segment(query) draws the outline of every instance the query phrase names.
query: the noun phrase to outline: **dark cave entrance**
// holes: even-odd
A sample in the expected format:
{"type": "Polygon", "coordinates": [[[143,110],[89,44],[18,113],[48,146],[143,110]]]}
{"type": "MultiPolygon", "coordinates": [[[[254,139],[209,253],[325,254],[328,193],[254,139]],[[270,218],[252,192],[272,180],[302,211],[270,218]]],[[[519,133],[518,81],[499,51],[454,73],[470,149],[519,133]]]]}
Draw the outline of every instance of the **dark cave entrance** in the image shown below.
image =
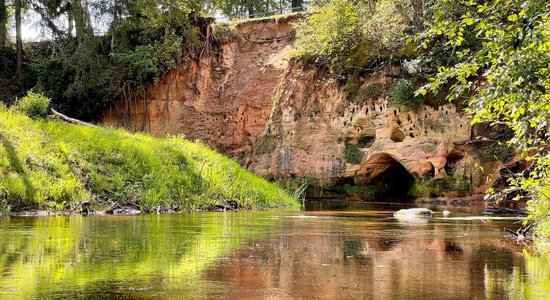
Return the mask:
{"type": "Polygon", "coordinates": [[[380,201],[387,202],[410,202],[411,199],[408,196],[409,190],[414,182],[414,178],[401,164],[394,160],[394,162],[385,170],[380,174],[372,179],[369,184],[377,186],[379,190],[380,201]]]}
{"type": "Polygon", "coordinates": [[[416,180],[407,170],[404,166],[388,154],[384,153],[378,153],[371,156],[367,162],[357,171],[355,176],[349,176],[334,178],[332,182],[316,185],[312,185],[307,191],[306,198],[313,199],[343,199],[353,201],[359,200],[366,202],[381,202],[408,203],[413,201],[414,199],[408,196],[410,189],[416,180]]]}
{"type": "Polygon", "coordinates": [[[355,178],[355,182],[357,186],[370,187],[376,191],[376,196],[374,201],[379,202],[411,202],[412,199],[408,196],[409,191],[415,180],[415,179],[407,170],[404,166],[387,153],[376,153],[362,166],[365,172],[355,178]]]}

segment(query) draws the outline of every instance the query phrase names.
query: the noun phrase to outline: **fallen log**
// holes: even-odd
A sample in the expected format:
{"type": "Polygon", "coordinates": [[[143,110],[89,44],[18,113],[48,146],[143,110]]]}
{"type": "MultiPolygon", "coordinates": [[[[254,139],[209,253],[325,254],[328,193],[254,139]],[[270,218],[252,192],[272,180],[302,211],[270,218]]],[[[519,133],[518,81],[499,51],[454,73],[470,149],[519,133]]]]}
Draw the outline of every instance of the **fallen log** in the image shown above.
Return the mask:
{"type": "Polygon", "coordinates": [[[506,208],[502,207],[496,207],[492,208],[486,208],[483,212],[483,214],[488,215],[505,215],[522,216],[526,216],[528,215],[527,211],[523,210],[519,210],[506,208]]]}
{"type": "Polygon", "coordinates": [[[93,124],[82,121],[72,118],[60,113],[53,109],[51,109],[52,113],[56,116],[67,122],[77,124],[95,128],[99,128],[99,127],[93,124]]]}

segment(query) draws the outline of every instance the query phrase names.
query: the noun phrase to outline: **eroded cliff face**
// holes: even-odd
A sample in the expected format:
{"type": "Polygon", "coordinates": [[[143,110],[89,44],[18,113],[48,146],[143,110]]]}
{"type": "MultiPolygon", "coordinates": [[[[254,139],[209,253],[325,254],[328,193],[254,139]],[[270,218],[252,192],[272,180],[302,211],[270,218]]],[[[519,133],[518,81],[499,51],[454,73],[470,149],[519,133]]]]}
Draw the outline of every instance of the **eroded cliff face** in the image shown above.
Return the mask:
{"type": "Polygon", "coordinates": [[[436,107],[422,106],[413,111],[403,111],[392,105],[387,91],[398,71],[390,67],[361,78],[362,90],[372,92],[360,93],[351,99],[339,83],[316,68],[288,62],[295,31],[290,23],[301,16],[295,15],[283,18],[245,22],[237,25],[234,37],[216,41],[202,53],[200,60],[187,62],[178,69],[165,74],[158,83],[149,86],[143,98],[130,103],[125,101],[105,112],[103,120],[105,124],[146,131],[159,136],[184,134],[191,139],[198,139],[236,159],[258,174],[268,177],[290,176],[315,178],[327,182],[344,179],[356,185],[367,185],[371,183],[394,186],[407,180],[457,178],[469,186],[467,194],[482,194],[498,177],[498,171],[505,165],[495,160],[481,158],[479,143],[470,143],[475,134],[465,113],[452,103],[436,107]],[[358,160],[349,161],[350,148],[358,160]]]}
{"type": "Polygon", "coordinates": [[[105,112],[103,122],[108,125],[123,126],[139,131],[143,130],[158,136],[184,134],[191,139],[198,139],[232,156],[241,157],[250,152],[254,137],[260,136],[270,115],[274,92],[278,84],[280,77],[288,67],[288,55],[294,32],[290,22],[299,16],[291,16],[287,18],[263,20],[236,25],[236,37],[204,49],[198,61],[189,61],[176,70],[173,70],[162,76],[158,83],[149,86],[143,98],[132,102],[124,101],[105,112]]]}
{"type": "Polygon", "coordinates": [[[435,107],[423,105],[413,111],[403,111],[392,105],[387,90],[396,76],[391,68],[363,77],[360,90],[366,91],[377,89],[377,93],[364,93],[351,99],[335,81],[321,75],[315,69],[294,65],[289,68],[281,80],[274,98],[273,111],[265,131],[256,144],[253,154],[249,156],[253,171],[265,176],[279,176],[283,174],[305,177],[321,178],[328,182],[335,179],[350,178],[347,182],[362,186],[374,183],[394,187],[399,185],[406,186],[408,181],[425,179],[442,180],[450,177],[468,186],[467,191],[463,190],[462,196],[482,193],[499,178],[498,171],[504,164],[494,159],[485,159],[481,150],[486,146],[473,144],[474,134],[467,115],[452,103],[435,107]],[[348,148],[353,148],[360,161],[350,162],[348,148]]]}

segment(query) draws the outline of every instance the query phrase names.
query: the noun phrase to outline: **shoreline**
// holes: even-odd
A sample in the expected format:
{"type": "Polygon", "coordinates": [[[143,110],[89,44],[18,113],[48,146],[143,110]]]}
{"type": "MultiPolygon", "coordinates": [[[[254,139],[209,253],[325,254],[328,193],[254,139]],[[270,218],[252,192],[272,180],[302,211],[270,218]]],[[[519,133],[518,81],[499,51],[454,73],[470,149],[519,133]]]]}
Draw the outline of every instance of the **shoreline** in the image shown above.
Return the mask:
{"type": "MultiPolygon", "coordinates": [[[[273,209],[281,209],[276,207],[255,208],[251,209],[228,205],[219,205],[214,209],[182,210],[178,208],[173,208],[160,207],[155,211],[143,211],[131,205],[122,205],[115,203],[109,206],[100,206],[94,210],[87,203],[83,203],[81,209],[62,211],[51,211],[42,209],[4,212],[0,212],[0,217],[38,217],[61,216],[77,216],[75,215],[88,216],[96,215],[105,216],[122,216],[164,214],[187,214],[205,212],[236,212],[241,210],[250,211],[263,211],[273,209]]],[[[436,206],[462,208],[483,207],[487,208],[486,203],[483,199],[485,195],[479,194],[461,197],[442,197],[428,198],[424,197],[415,199],[411,202],[355,201],[351,199],[339,198],[314,198],[306,199],[304,203],[326,203],[328,204],[343,203],[369,204],[405,206],[436,206]]],[[[526,211],[523,208],[517,211],[526,211]]],[[[504,205],[502,208],[506,209],[504,205]]]]}

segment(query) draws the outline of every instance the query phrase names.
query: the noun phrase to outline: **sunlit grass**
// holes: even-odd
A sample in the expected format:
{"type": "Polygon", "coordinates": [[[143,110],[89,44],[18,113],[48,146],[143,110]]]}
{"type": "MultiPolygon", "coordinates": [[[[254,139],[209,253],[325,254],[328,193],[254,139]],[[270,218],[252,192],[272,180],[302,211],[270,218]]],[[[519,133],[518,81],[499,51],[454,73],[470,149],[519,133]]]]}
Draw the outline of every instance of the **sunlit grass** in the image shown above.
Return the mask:
{"type": "Polygon", "coordinates": [[[244,209],[296,206],[298,201],[263,179],[247,171],[235,162],[215,152],[199,142],[190,142],[181,137],[157,138],[144,134],[133,134],[120,129],[102,129],[64,123],[55,121],[33,120],[17,112],[0,107],[0,208],[16,210],[39,209],[64,210],[76,208],[80,202],[87,200],[103,205],[116,201],[122,204],[135,205],[146,212],[169,208],[185,211],[206,210],[233,203],[244,209]]]}

